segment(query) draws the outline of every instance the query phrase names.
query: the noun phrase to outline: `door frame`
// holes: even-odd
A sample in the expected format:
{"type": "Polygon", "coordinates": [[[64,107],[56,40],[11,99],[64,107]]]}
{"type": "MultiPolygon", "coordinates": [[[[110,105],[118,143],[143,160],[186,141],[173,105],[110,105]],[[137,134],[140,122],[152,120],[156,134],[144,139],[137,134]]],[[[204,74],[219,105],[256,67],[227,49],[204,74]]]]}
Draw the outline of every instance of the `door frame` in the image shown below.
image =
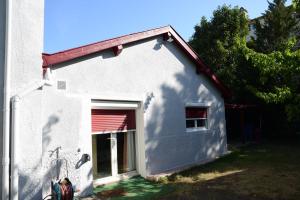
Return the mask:
{"type": "MultiPolygon", "coordinates": [[[[116,170],[117,165],[113,166],[112,164],[112,176],[98,179],[93,179],[94,186],[95,185],[103,184],[115,181],[130,177],[138,174],[142,176],[142,177],[146,177],[146,173],[145,152],[144,127],[144,118],[143,105],[142,101],[137,101],[115,100],[98,100],[92,99],[90,109],[101,109],[124,110],[135,110],[136,124],[135,138],[136,154],[136,171],[129,172],[124,174],[117,174],[117,168],[116,170]]],[[[116,136],[116,133],[111,132],[111,136],[116,136]]],[[[112,162],[114,162],[117,158],[112,158],[112,162]]],[[[114,148],[116,152],[118,148],[114,148]]],[[[116,155],[114,152],[112,155],[116,155]]]]}

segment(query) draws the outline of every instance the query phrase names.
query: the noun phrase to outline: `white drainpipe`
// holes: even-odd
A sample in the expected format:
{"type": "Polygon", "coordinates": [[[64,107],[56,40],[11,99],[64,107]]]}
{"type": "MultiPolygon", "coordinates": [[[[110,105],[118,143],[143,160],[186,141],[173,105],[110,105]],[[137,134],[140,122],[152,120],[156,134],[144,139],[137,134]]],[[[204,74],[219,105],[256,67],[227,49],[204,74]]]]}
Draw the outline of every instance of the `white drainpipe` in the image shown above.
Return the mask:
{"type": "MultiPolygon", "coordinates": [[[[17,151],[19,131],[19,111],[18,109],[20,100],[27,94],[32,91],[41,87],[46,84],[48,85],[52,85],[51,80],[43,80],[34,85],[21,93],[11,98],[11,67],[11,58],[12,48],[11,50],[12,33],[11,29],[12,23],[12,6],[13,0],[6,0],[6,12],[5,51],[4,78],[4,90],[3,113],[3,141],[2,148],[3,146],[2,165],[2,200],[14,199],[18,199],[18,153],[17,151]],[[12,118],[10,122],[10,102],[12,102],[12,118]],[[11,167],[11,188],[9,188],[10,183],[9,170],[10,165],[11,167]],[[10,148],[10,132],[11,132],[11,142],[12,148],[10,148]],[[11,163],[10,160],[10,149],[11,151],[11,163]],[[10,123],[12,128],[12,132],[10,129],[10,123]]],[[[45,78],[50,77],[50,70],[48,69],[45,78]]]]}
{"type": "Polygon", "coordinates": [[[11,186],[10,190],[11,198],[13,200],[18,200],[18,180],[19,182],[18,169],[18,154],[16,149],[17,149],[19,143],[18,138],[18,132],[19,123],[18,125],[19,119],[19,114],[18,110],[20,99],[20,97],[18,96],[14,96],[12,99],[12,124],[11,129],[12,131],[11,140],[11,186]]]}
{"type": "Polygon", "coordinates": [[[51,80],[48,79],[51,77],[51,72],[49,68],[48,67],[45,75],[45,79],[36,83],[29,87],[28,88],[17,95],[16,95],[11,98],[12,106],[12,115],[11,128],[12,126],[11,135],[11,186],[10,190],[11,198],[13,200],[18,200],[18,191],[19,185],[18,187],[19,179],[19,156],[20,152],[17,151],[19,144],[19,135],[20,133],[19,128],[20,124],[19,115],[20,117],[19,110],[19,105],[22,100],[26,95],[35,90],[44,86],[44,85],[48,85],[50,86],[53,84],[51,80]]]}
{"type": "Polygon", "coordinates": [[[2,159],[2,200],[6,200],[9,199],[9,167],[10,159],[9,161],[10,139],[10,99],[11,91],[10,93],[11,60],[11,23],[12,0],[6,0],[6,21],[5,44],[5,53],[4,76],[4,90],[3,113],[3,149],[2,154],[3,152],[2,159]]]}

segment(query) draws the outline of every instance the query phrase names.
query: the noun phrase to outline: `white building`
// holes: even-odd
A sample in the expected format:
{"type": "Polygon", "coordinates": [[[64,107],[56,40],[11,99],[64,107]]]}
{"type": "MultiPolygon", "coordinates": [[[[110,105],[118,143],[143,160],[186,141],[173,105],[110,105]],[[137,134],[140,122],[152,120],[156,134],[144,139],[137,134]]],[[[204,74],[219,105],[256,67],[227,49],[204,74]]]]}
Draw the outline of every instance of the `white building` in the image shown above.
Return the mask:
{"type": "Polygon", "coordinates": [[[0,11],[0,36],[1,92],[1,102],[3,113],[0,124],[4,128],[0,138],[4,146],[1,152],[3,168],[2,172],[2,199],[7,199],[10,193],[11,199],[41,199],[49,193],[51,180],[65,176],[69,177],[79,195],[87,195],[92,192],[93,184],[97,184],[109,182],[137,174],[145,177],[181,169],[211,160],[227,152],[224,101],[224,97],[228,96],[228,91],[181,37],[169,26],[132,34],[52,54],[42,54],[43,44],[43,1],[17,1],[1,0],[0,11]]]}

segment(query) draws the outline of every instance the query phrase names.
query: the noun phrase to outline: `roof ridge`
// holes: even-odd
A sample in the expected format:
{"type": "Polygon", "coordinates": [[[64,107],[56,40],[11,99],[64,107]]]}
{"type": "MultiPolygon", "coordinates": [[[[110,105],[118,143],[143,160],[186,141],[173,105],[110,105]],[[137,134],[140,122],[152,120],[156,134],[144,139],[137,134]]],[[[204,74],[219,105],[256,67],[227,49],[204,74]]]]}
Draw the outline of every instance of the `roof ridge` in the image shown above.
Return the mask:
{"type": "Polygon", "coordinates": [[[69,49],[52,54],[42,53],[43,63],[43,68],[53,67],[51,66],[58,64],[89,55],[106,50],[112,49],[117,57],[123,48],[122,45],[128,44],[146,39],[155,37],[163,35],[165,39],[171,37],[174,41],[183,51],[189,58],[193,60],[196,65],[197,73],[202,73],[206,75],[215,85],[221,92],[224,97],[228,97],[232,94],[227,87],[221,83],[221,82],[208,66],[206,66],[202,60],[198,55],[191,47],[175,30],[172,26],[169,25],[157,28],[139,32],[129,34],[105,40],[74,48],[69,49]]]}
{"type": "Polygon", "coordinates": [[[164,25],[166,26],[156,27],[158,28],[153,28],[142,31],[132,33],[123,35],[108,39],[106,39],[99,41],[86,44],[76,47],[74,47],[58,51],[53,53],[49,53],[43,52],[42,55],[46,55],[49,56],[65,52],[78,49],[85,47],[86,47],[100,43],[109,41],[114,40],[116,40],[125,36],[128,36],[142,33],[150,31],[153,31],[158,29],[167,28],[172,28],[174,30],[171,25],[164,25]]]}

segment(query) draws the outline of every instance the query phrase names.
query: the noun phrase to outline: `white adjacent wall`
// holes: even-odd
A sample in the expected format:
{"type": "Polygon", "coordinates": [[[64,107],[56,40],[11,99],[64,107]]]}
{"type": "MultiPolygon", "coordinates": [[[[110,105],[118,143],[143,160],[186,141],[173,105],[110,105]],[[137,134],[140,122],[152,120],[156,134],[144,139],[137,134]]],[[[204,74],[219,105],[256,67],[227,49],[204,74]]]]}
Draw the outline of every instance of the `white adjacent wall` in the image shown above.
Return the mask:
{"type": "MultiPolygon", "coordinates": [[[[6,8],[5,0],[1,0],[0,3],[0,109],[2,112],[3,108],[3,89],[4,75],[5,55],[5,29],[6,11],[5,12],[6,8]]],[[[1,162],[0,181],[0,185],[2,185],[2,155],[3,147],[2,149],[3,135],[3,114],[1,111],[0,118],[0,142],[1,146],[0,150],[1,162]]],[[[0,196],[2,196],[2,189],[0,189],[0,196]]]]}
{"type": "MultiPolygon", "coordinates": [[[[43,32],[44,10],[44,0],[24,0],[20,1],[10,1],[11,5],[10,21],[11,33],[9,42],[11,50],[7,52],[10,58],[9,62],[10,64],[10,92],[7,94],[11,97],[23,91],[36,82],[41,81],[42,77],[42,60],[41,55],[43,48],[43,32]]],[[[42,186],[40,178],[41,170],[42,139],[41,132],[42,129],[41,124],[41,90],[37,90],[32,92],[21,101],[21,107],[20,111],[22,124],[19,124],[21,132],[19,140],[20,144],[17,149],[17,152],[20,156],[20,162],[11,167],[19,169],[19,199],[37,199],[41,197],[42,186]]],[[[4,63],[3,65],[4,47],[4,35],[6,30],[4,25],[5,17],[5,0],[0,0],[0,66],[1,64],[0,72],[1,76],[3,75],[4,63]]],[[[2,111],[3,89],[3,76],[0,80],[1,96],[0,104],[2,111]]],[[[2,121],[2,114],[0,120],[2,121]]]]}
{"type": "Polygon", "coordinates": [[[11,63],[12,67],[11,72],[11,95],[14,95],[28,87],[31,84],[37,81],[41,80],[42,68],[41,69],[42,61],[41,54],[43,50],[44,10],[44,0],[23,0],[21,1],[12,1],[12,38],[11,43],[12,47],[11,52],[11,63]]]}

